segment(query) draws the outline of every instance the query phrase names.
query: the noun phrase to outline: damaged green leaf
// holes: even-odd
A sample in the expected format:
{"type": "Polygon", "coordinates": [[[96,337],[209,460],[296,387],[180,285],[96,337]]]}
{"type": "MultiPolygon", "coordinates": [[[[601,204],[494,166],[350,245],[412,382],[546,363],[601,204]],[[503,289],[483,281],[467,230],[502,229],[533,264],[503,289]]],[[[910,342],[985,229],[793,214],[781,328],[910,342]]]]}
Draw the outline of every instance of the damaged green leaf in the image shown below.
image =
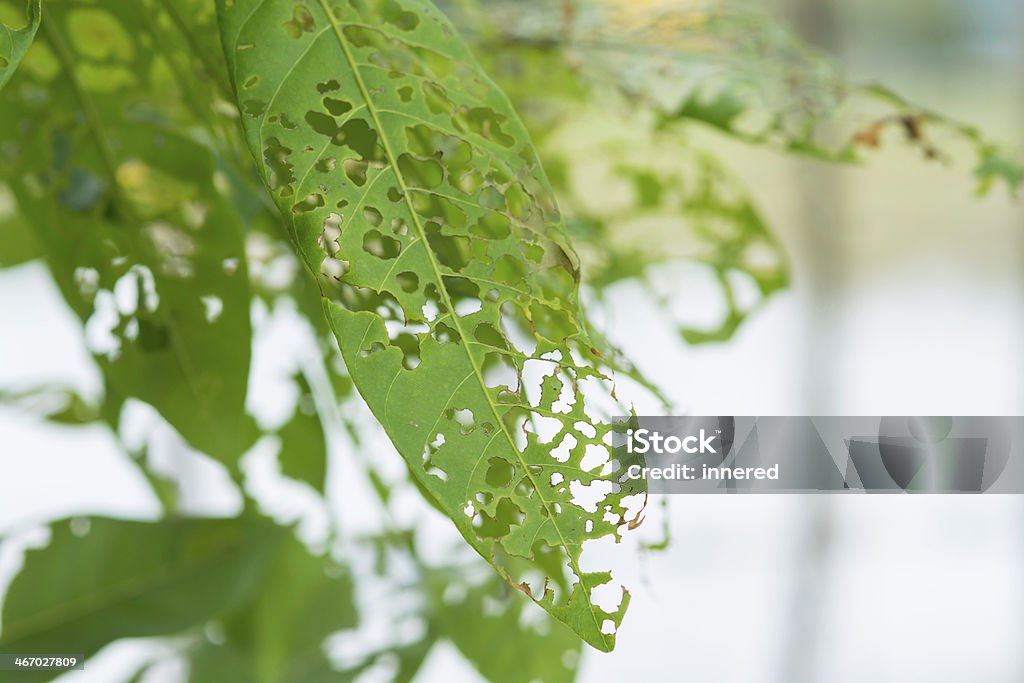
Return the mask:
{"type": "Polygon", "coordinates": [[[285,5],[251,0],[218,3],[224,47],[250,148],[308,268],[319,275],[324,304],[354,383],[416,477],[468,540],[503,576],[598,649],[611,650],[629,598],[607,571],[581,569],[584,542],[616,538],[638,512],[612,484],[618,473],[608,447],[611,415],[620,412],[602,355],[589,338],[578,300],[579,268],[550,189],[525,130],[503,94],[484,74],[444,16],[424,0],[378,0],[354,3],[306,2],[285,5]],[[512,569],[526,559],[534,569],[521,574],[512,569]],[[615,597],[598,607],[594,591],[615,597]]]}

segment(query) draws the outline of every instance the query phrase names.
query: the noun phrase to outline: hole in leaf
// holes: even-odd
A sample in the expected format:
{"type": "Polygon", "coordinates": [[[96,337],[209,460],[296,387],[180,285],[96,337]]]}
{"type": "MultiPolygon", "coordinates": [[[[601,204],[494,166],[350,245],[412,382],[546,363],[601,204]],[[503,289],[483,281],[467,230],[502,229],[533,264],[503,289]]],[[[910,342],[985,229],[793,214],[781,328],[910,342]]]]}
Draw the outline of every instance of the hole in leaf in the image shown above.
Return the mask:
{"type": "Polygon", "coordinates": [[[450,408],[445,411],[445,416],[459,425],[461,435],[467,435],[473,432],[476,428],[475,418],[471,410],[465,409],[452,409],[450,408]]]}
{"type": "Polygon", "coordinates": [[[315,165],[315,170],[321,173],[329,173],[335,170],[337,163],[337,159],[334,157],[325,157],[317,161],[315,165]]]}
{"type": "Polygon", "coordinates": [[[408,271],[399,274],[396,279],[400,287],[404,292],[409,293],[415,292],[419,286],[419,278],[415,273],[408,271]]]}
{"type": "Polygon", "coordinates": [[[442,235],[440,226],[436,223],[431,222],[424,226],[428,242],[431,248],[435,253],[439,262],[446,267],[456,272],[460,271],[467,265],[469,258],[469,238],[442,235]]]}
{"type": "Polygon", "coordinates": [[[482,323],[475,328],[474,335],[477,341],[490,346],[503,349],[508,349],[508,344],[502,335],[496,330],[492,324],[488,323],[482,323]]]}
{"type": "Polygon", "coordinates": [[[483,538],[498,538],[506,536],[511,530],[512,526],[520,526],[523,522],[525,517],[520,508],[509,498],[503,498],[497,503],[495,515],[492,517],[483,512],[477,517],[475,521],[479,520],[479,525],[476,530],[478,535],[483,538]]]}
{"type": "Polygon", "coordinates": [[[292,206],[292,212],[296,214],[301,214],[309,212],[327,205],[323,195],[318,193],[312,193],[301,201],[292,206]]]}
{"type": "Polygon", "coordinates": [[[290,37],[296,39],[300,38],[303,33],[311,33],[315,28],[315,22],[313,16],[307,7],[303,4],[299,4],[294,7],[291,20],[283,24],[286,34],[290,37]]]}
{"type": "Polygon", "coordinates": [[[351,110],[353,106],[350,102],[332,97],[325,97],[323,100],[323,104],[330,114],[335,116],[339,116],[351,110]]]}
{"type": "Polygon", "coordinates": [[[269,186],[275,190],[294,183],[296,179],[293,174],[293,166],[288,162],[292,149],[283,146],[277,138],[273,137],[267,140],[264,150],[265,163],[270,171],[269,186]]]}
{"type": "Polygon", "coordinates": [[[502,214],[492,211],[488,211],[479,220],[470,226],[470,233],[490,239],[506,239],[510,234],[510,219],[502,214]]]}
{"type": "Polygon", "coordinates": [[[416,14],[405,10],[394,0],[383,0],[379,6],[379,11],[384,21],[404,31],[410,31],[416,28],[419,23],[419,19],[416,14]]]}
{"type": "Polygon", "coordinates": [[[569,461],[571,454],[571,450],[577,446],[578,442],[576,438],[571,433],[566,433],[557,447],[550,452],[552,458],[561,463],[565,463],[569,461]]]}
{"type": "Polygon", "coordinates": [[[362,244],[364,251],[384,260],[390,260],[395,258],[401,253],[401,243],[395,239],[384,235],[380,232],[376,230],[370,230],[364,236],[362,244]]]}
{"type": "Polygon", "coordinates": [[[374,227],[379,227],[383,220],[382,214],[375,207],[365,207],[363,213],[364,220],[370,225],[374,227]]]}
{"type": "Polygon", "coordinates": [[[433,330],[433,337],[440,343],[448,343],[459,342],[461,339],[456,329],[453,328],[444,323],[438,323],[433,330]]]}
{"type": "Polygon", "coordinates": [[[429,190],[437,187],[444,181],[444,170],[438,162],[429,159],[425,160],[417,159],[408,154],[402,154],[398,160],[399,169],[411,187],[416,187],[429,190]]]}
{"type": "Polygon", "coordinates": [[[346,175],[353,184],[361,187],[366,184],[369,164],[367,162],[351,159],[346,159],[343,163],[343,167],[346,175]]]}
{"type": "Polygon", "coordinates": [[[486,107],[478,107],[467,110],[463,110],[459,115],[452,118],[456,128],[461,132],[472,132],[488,140],[492,140],[509,149],[515,144],[515,140],[500,129],[505,117],[486,107]]]}
{"type": "Polygon", "coordinates": [[[403,367],[408,370],[414,370],[420,363],[420,355],[419,340],[415,335],[403,332],[393,340],[392,345],[400,349],[403,354],[403,367]]]}
{"type": "Polygon", "coordinates": [[[488,469],[485,476],[485,480],[488,485],[493,487],[502,488],[508,487],[512,483],[515,473],[515,468],[513,464],[501,458],[493,457],[488,462],[488,469]]]}

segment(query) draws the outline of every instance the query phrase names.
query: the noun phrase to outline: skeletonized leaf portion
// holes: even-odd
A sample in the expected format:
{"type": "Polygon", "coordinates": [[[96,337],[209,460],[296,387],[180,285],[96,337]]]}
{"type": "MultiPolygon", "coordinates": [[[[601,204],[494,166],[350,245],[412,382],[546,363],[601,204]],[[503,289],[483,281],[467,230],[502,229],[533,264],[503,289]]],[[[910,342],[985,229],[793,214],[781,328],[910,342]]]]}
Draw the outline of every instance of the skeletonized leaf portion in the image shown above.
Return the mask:
{"type": "Polygon", "coordinates": [[[629,598],[607,571],[581,571],[583,542],[613,536],[628,521],[627,502],[612,484],[620,466],[610,458],[608,415],[618,411],[602,361],[589,339],[579,306],[577,264],[546,179],[525,130],[502,92],[488,79],[444,16],[426,0],[311,0],[289,4],[256,0],[219,0],[222,37],[249,145],[306,263],[319,276],[325,307],[355,384],[416,477],[469,541],[499,572],[597,648],[610,651],[629,598]],[[597,606],[593,590],[613,596],[597,606]],[[517,573],[524,559],[532,569],[517,573]]]}
{"type": "Polygon", "coordinates": [[[41,16],[41,0],[30,0],[26,3],[27,25],[15,31],[0,20],[0,88],[3,88],[13,74],[19,63],[32,43],[40,24],[41,16]]]}

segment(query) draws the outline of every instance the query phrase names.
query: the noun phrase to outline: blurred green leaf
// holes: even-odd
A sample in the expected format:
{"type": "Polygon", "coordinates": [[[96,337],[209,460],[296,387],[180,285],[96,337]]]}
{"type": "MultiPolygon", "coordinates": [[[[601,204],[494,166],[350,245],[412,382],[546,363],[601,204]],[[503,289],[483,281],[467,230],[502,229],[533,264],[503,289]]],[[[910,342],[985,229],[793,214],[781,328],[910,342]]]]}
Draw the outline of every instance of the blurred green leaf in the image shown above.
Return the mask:
{"type": "Polygon", "coordinates": [[[553,146],[545,151],[549,158],[578,160],[577,169],[566,173],[559,187],[561,204],[572,217],[568,225],[585,263],[589,265],[587,284],[595,290],[599,300],[615,285],[626,280],[638,280],[661,307],[667,320],[677,318],[673,309],[680,297],[659,294],[651,284],[655,268],[684,261],[702,266],[709,283],[722,292],[723,309],[718,324],[699,329],[677,323],[682,339],[692,344],[728,341],[748,316],[789,283],[789,267],[782,245],[764,220],[749,191],[740,178],[708,152],[656,129],[641,135],[588,142],[589,150],[553,146]],[[614,207],[604,206],[589,177],[599,171],[608,178],[600,187],[628,190],[614,207]]]}
{"type": "Polygon", "coordinates": [[[294,415],[278,432],[281,443],[279,458],[282,473],[287,477],[307,483],[317,491],[323,493],[325,487],[327,464],[327,452],[326,437],[314,401],[310,386],[303,373],[296,373],[293,378],[299,388],[299,395],[294,415]]]}
{"type": "Polygon", "coordinates": [[[1024,181],[1024,165],[1007,157],[997,148],[985,145],[980,152],[980,161],[975,173],[979,181],[978,190],[979,194],[986,194],[996,181],[1003,181],[1011,193],[1016,195],[1024,181]]]}
{"type": "MultiPolygon", "coordinates": [[[[120,638],[171,635],[212,619],[241,603],[261,581],[267,565],[287,532],[262,519],[170,519],[157,522],[139,522],[95,517],[58,521],[51,526],[52,539],[46,547],[27,551],[23,568],[10,585],[3,604],[0,651],[30,653],[73,652],[91,656],[106,644],[120,638]]],[[[50,678],[52,673],[26,673],[18,680],[32,681],[50,678]]]]}
{"type": "Polygon", "coordinates": [[[108,394],[139,398],[153,405],[195,447],[231,465],[252,441],[244,411],[250,348],[249,297],[241,224],[228,198],[218,189],[213,154],[192,135],[191,127],[208,121],[194,109],[195,84],[183,85],[172,63],[153,47],[161,44],[135,1],[112,0],[101,5],[75,0],[49,2],[41,36],[0,98],[0,173],[13,190],[21,215],[32,227],[62,294],[86,326],[86,337],[108,383],[108,394]]]}
{"type": "MultiPolygon", "coordinates": [[[[885,86],[851,82],[835,61],[798,38],[760,6],[738,0],[723,0],[712,3],[641,3],[574,0],[575,18],[571,26],[563,26],[559,3],[499,0],[481,2],[490,20],[489,30],[479,31],[481,40],[498,54],[525,52],[522,64],[545,52],[566,63],[554,73],[573,74],[596,90],[616,89],[628,99],[631,110],[641,107],[656,115],[657,124],[668,131],[698,122],[740,141],[836,163],[856,163],[881,144],[880,132],[887,127],[905,129],[904,141],[930,161],[945,159],[948,154],[938,145],[967,145],[978,157],[979,190],[987,192],[993,178],[1003,180],[1014,194],[1024,180],[1024,160],[1013,160],[975,128],[909,102],[885,86]]],[[[533,93],[528,99],[543,102],[547,93],[533,93]]]]}
{"type": "Polygon", "coordinates": [[[103,418],[100,407],[84,398],[75,390],[59,386],[43,386],[21,391],[7,391],[0,388],[0,405],[5,404],[18,406],[56,423],[71,425],[82,425],[98,421],[103,418]]]}
{"type": "Polygon", "coordinates": [[[291,537],[277,551],[250,600],[223,620],[223,643],[204,641],[193,651],[190,681],[194,683],[220,683],[224,681],[244,681],[254,683],[324,683],[341,679],[325,655],[324,640],[331,633],[356,626],[358,619],[351,580],[345,569],[327,558],[314,556],[295,538],[291,537]]]}
{"type": "Polygon", "coordinates": [[[448,638],[489,683],[571,683],[575,680],[581,653],[581,641],[565,625],[545,616],[536,620],[523,611],[528,605],[519,599],[514,588],[496,578],[463,591],[458,584],[450,581],[450,574],[436,577],[455,591],[443,592],[435,606],[434,623],[439,635],[448,638]]]}
{"type": "Polygon", "coordinates": [[[0,254],[0,268],[12,267],[40,257],[43,253],[33,236],[30,229],[21,216],[15,213],[6,213],[4,204],[6,199],[4,188],[0,185],[0,243],[4,244],[0,254]]]}
{"type": "MultiPolygon", "coordinates": [[[[626,280],[639,280],[668,317],[674,316],[670,299],[657,296],[647,281],[658,265],[691,261],[707,267],[709,279],[722,291],[725,306],[719,323],[711,329],[679,329],[688,344],[728,340],[752,311],[789,282],[788,265],[780,244],[756,207],[750,191],[724,164],[695,146],[689,137],[672,125],[658,101],[627,88],[657,88],[653,62],[670,58],[629,32],[614,40],[592,42],[589,31],[615,13],[606,7],[590,13],[590,3],[583,3],[575,40],[551,33],[557,8],[541,3],[506,3],[486,2],[487,8],[496,7],[498,29],[480,32],[489,66],[540,141],[539,153],[567,219],[567,226],[584,265],[585,283],[602,300],[608,290],[626,280]],[[572,135],[588,119],[609,107],[622,109],[628,120],[609,141],[572,135]],[[624,181],[629,185],[629,197],[609,208],[606,196],[624,181]],[[758,294],[757,303],[739,305],[736,288],[750,284],[758,294]],[[548,87],[548,82],[573,83],[572,87],[548,87]],[[627,93],[629,102],[619,101],[614,94],[627,93]],[[595,62],[589,61],[591,51],[601,52],[595,62]],[[633,66],[616,63],[617,55],[633,66]]],[[[714,98],[693,97],[680,104],[688,117],[700,117],[726,132],[749,107],[724,79],[714,98]]],[[[611,350],[614,367],[669,404],[659,389],[606,342],[598,347],[611,350]]],[[[710,78],[706,71],[696,67],[686,78],[710,78]]],[[[660,37],[673,32],[672,23],[659,28],[660,37]]],[[[601,331],[591,326],[591,336],[601,338],[601,331]]]]}

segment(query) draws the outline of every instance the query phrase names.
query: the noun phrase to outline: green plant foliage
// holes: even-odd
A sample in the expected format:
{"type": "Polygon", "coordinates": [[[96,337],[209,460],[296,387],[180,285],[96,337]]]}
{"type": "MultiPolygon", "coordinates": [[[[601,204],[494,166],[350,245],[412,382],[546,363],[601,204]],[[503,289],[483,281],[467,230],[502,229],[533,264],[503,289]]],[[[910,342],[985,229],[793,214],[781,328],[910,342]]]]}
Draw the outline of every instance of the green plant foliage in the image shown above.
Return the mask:
{"type": "MultiPolygon", "coordinates": [[[[575,679],[582,650],[582,639],[548,613],[536,609],[502,578],[475,563],[447,563],[439,567],[426,566],[414,547],[415,530],[390,528],[385,532],[362,539],[376,554],[375,574],[384,580],[394,580],[394,575],[408,576],[409,566],[415,567],[416,581],[399,581],[396,601],[413,606],[397,618],[403,622],[417,622],[422,625],[418,637],[382,651],[370,653],[345,673],[356,674],[381,663],[397,661],[398,666],[390,683],[412,681],[424,660],[438,643],[446,641],[458,649],[483,678],[493,683],[569,683],[575,679]],[[493,645],[502,642],[500,650],[493,645]]],[[[391,488],[377,494],[383,502],[391,488]]]]}
{"type": "MultiPolygon", "coordinates": [[[[679,324],[680,335],[689,344],[727,341],[747,317],[789,282],[788,263],[782,247],[742,181],[723,164],[680,131],[663,127],[657,118],[642,117],[612,138],[572,135],[589,116],[602,115],[601,96],[608,98],[607,87],[588,83],[579,69],[570,68],[562,51],[543,45],[513,43],[507,51],[499,52],[491,71],[515,100],[539,146],[540,155],[555,190],[571,236],[584,264],[585,283],[600,301],[617,283],[638,279],[661,306],[666,320],[673,320],[671,306],[648,284],[659,266],[686,261],[704,264],[708,277],[720,287],[725,310],[715,328],[698,330],[679,324]],[[738,286],[758,292],[755,304],[739,305],[738,286]],[[606,198],[609,188],[621,188],[629,198],[610,205],[606,198]]],[[[625,106],[613,94],[609,102],[616,108],[625,106]]],[[[647,387],[640,373],[625,372],[647,387]]]]}
{"type": "Polygon", "coordinates": [[[0,268],[6,268],[19,265],[32,260],[41,256],[41,252],[30,231],[20,216],[5,216],[0,218],[0,240],[4,244],[4,248],[0,255],[0,268]]]}
{"type": "Polygon", "coordinates": [[[0,390],[0,405],[16,406],[43,417],[55,423],[70,425],[82,425],[98,421],[102,418],[101,407],[88,400],[72,389],[59,386],[43,386],[27,390],[15,391],[0,390]]]}
{"type": "Polygon", "coordinates": [[[977,159],[974,174],[978,182],[976,191],[980,195],[986,194],[998,183],[1002,183],[1012,196],[1016,196],[1024,182],[1024,161],[1012,157],[985,137],[981,130],[975,126],[952,120],[934,111],[915,106],[893,91],[880,85],[872,85],[862,89],[863,95],[891,107],[894,113],[879,117],[854,135],[854,143],[868,149],[877,149],[881,144],[881,136],[888,129],[897,128],[906,140],[922,150],[926,157],[940,159],[944,158],[944,151],[931,140],[939,135],[967,145],[972,149],[977,159]]]}
{"type": "Polygon", "coordinates": [[[1015,194],[1024,180],[1024,163],[1008,158],[977,129],[910,102],[881,85],[851,83],[833,61],[795,37],[765,13],[736,0],[672,4],[651,8],[578,0],[578,19],[573,26],[573,45],[586,69],[615,81],[626,96],[647,101],[660,116],[659,125],[670,128],[676,123],[697,122],[718,130],[738,140],[833,162],[857,162],[889,140],[900,139],[932,161],[947,159],[947,146],[966,146],[978,160],[974,170],[981,192],[987,191],[998,178],[1015,194]],[[882,135],[892,129],[894,136],[882,135]]]}
{"type": "MultiPolygon", "coordinates": [[[[719,284],[726,309],[718,325],[708,330],[679,326],[682,337],[689,344],[727,341],[753,311],[790,282],[784,251],[736,175],[693,143],[692,127],[709,127],[735,140],[835,163],[859,163],[873,149],[902,139],[927,159],[945,160],[950,152],[962,147],[977,157],[978,192],[984,193],[1001,180],[1014,195],[1024,179],[1024,167],[986,139],[978,129],[916,106],[881,86],[852,84],[831,60],[806,45],[764,13],[732,0],[659,4],[578,0],[566,4],[531,1],[465,0],[450,8],[475,40],[489,70],[517,105],[536,141],[585,267],[586,283],[599,295],[622,280],[644,278],[661,264],[690,260],[706,264],[719,284]],[[628,118],[632,135],[623,145],[594,153],[591,143],[566,147],[558,138],[578,125],[581,110],[611,108],[628,118]],[[630,156],[633,202],[611,211],[600,205],[603,192],[613,183],[572,182],[573,170],[604,165],[622,155],[630,156]],[[650,161],[671,149],[683,167],[704,167],[705,172],[674,173],[650,161]],[[738,305],[737,283],[753,284],[758,294],[755,305],[738,305]],[[664,201],[675,193],[695,197],[676,208],[664,201]],[[656,213],[662,217],[657,232],[649,230],[656,213]]],[[[668,320],[673,316],[669,300],[661,307],[668,320]]]]}
{"type": "Polygon", "coordinates": [[[610,613],[593,604],[591,591],[611,581],[609,572],[582,572],[578,564],[584,541],[615,534],[627,515],[620,496],[601,484],[615,473],[604,440],[609,428],[586,402],[580,384],[608,392],[595,347],[586,336],[576,297],[578,272],[547,183],[524,130],[505,98],[481,71],[443,16],[426,2],[300,3],[295,6],[247,0],[221,4],[223,40],[250,147],[307,265],[321,276],[326,309],[354,383],[415,474],[468,541],[513,582],[502,557],[531,558],[548,571],[539,585],[522,589],[600,650],[610,650],[629,595],[610,613]],[[535,395],[529,395],[522,376],[531,364],[545,376],[535,395]],[[569,488],[581,485],[603,493],[587,510],[569,488]],[[584,471],[581,461],[591,449],[604,453],[584,471]],[[559,442],[567,453],[560,461],[551,448],[559,442]],[[540,420],[550,421],[550,435],[537,428],[540,420]]]}
{"type": "MultiPolygon", "coordinates": [[[[112,640],[127,637],[171,635],[218,616],[242,602],[263,577],[270,559],[287,532],[266,521],[251,518],[218,520],[173,519],[156,522],[133,522],[94,517],[59,521],[51,526],[52,539],[45,548],[27,551],[24,567],[8,589],[3,606],[3,625],[0,646],[4,652],[25,653],[75,652],[90,656],[112,640]]],[[[22,673],[22,681],[45,680],[53,675],[45,672],[22,673]]]]}
{"type": "MultiPolygon", "coordinates": [[[[667,87],[651,81],[652,59],[661,55],[631,31],[624,31],[613,41],[600,42],[588,36],[597,19],[606,20],[612,9],[581,4],[580,26],[562,27],[560,9],[548,3],[507,3],[495,0],[482,3],[488,11],[461,18],[467,26],[477,27],[476,39],[489,71],[512,98],[533,135],[583,264],[584,282],[601,302],[612,287],[626,280],[639,280],[661,307],[666,320],[673,321],[672,305],[649,284],[660,265],[688,261],[705,265],[707,278],[720,288],[725,309],[717,326],[697,330],[678,323],[681,336],[689,344],[727,341],[749,315],[789,282],[788,264],[780,244],[761,215],[743,182],[721,162],[700,148],[679,124],[670,125],[655,99],[629,89],[644,87],[656,95],[667,87]],[[588,117],[605,123],[590,125],[595,131],[609,129],[608,110],[630,122],[618,128],[614,139],[574,133],[588,117]],[[756,302],[740,305],[736,290],[740,286],[758,293],[756,302]],[[608,205],[608,189],[619,189],[631,199],[608,205]],[[637,65],[629,70],[615,59],[637,65]]],[[[622,372],[647,386],[641,374],[622,372]]],[[[686,69],[687,77],[704,69],[686,69]]]]}
{"type": "Polygon", "coordinates": [[[224,681],[249,681],[263,683],[323,683],[339,679],[325,654],[324,640],[331,633],[357,625],[357,615],[351,581],[344,569],[327,558],[313,556],[295,538],[289,538],[274,556],[250,600],[222,619],[214,643],[208,638],[202,640],[191,653],[191,683],[220,683],[224,681]]]}
{"type": "Polygon", "coordinates": [[[531,623],[530,615],[524,614],[528,604],[518,599],[515,590],[496,578],[467,589],[440,593],[441,604],[436,606],[434,626],[440,636],[448,638],[465,656],[488,682],[495,683],[530,683],[534,681],[549,683],[571,683],[576,677],[581,647],[580,639],[559,622],[552,620],[531,623]]]}
{"type": "Polygon", "coordinates": [[[4,17],[0,16],[0,90],[7,83],[31,44],[39,27],[42,14],[40,0],[27,0],[26,5],[26,12],[28,23],[23,28],[15,30],[2,21],[4,17]]]}
{"type": "Polygon", "coordinates": [[[318,491],[324,492],[327,463],[327,447],[323,427],[316,409],[311,388],[303,374],[299,373],[294,378],[300,391],[294,415],[277,433],[282,443],[279,458],[283,474],[290,478],[305,482],[318,491]]]}
{"type": "Polygon", "coordinates": [[[155,37],[138,18],[137,3],[126,0],[97,4],[70,0],[49,3],[41,37],[6,90],[0,114],[0,145],[4,158],[0,175],[10,186],[21,214],[29,221],[63,296],[82,320],[111,395],[140,398],[156,407],[193,446],[231,464],[250,442],[243,410],[249,367],[249,295],[240,221],[229,201],[216,187],[214,154],[187,131],[186,126],[200,122],[180,97],[172,64],[153,49],[155,37]]]}
{"type": "MultiPolygon", "coordinates": [[[[591,175],[599,168],[610,185],[624,185],[629,189],[628,198],[616,206],[595,206],[587,184],[569,170],[556,186],[568,214],[570,231],[588,266],[588,283],[599,297],[616,284],[628,280],[640,280],[655,302],[661,298],[652,282],[651,271],[658,266],[684,261],[704,266],[706,276],[723,292],[724,308],[717,326],[697,329],[677,322],[681,336],[689,345],[727,341],[754,310],[789,284],[789,270],[783,248],[761,215],[743,183],[713,156],[693,146],[686,147],[653,131],[644,136],[609,141],[607,146],[586,151],[570,150],[591,175]],[[738,289],[743,288],[747,296],[741,298],[738,289]],[[626,227],[629,240],[621,237],[626,227]]],[[[671,298],[661,302],[667,320],[673,320],[671,298]]]]}

